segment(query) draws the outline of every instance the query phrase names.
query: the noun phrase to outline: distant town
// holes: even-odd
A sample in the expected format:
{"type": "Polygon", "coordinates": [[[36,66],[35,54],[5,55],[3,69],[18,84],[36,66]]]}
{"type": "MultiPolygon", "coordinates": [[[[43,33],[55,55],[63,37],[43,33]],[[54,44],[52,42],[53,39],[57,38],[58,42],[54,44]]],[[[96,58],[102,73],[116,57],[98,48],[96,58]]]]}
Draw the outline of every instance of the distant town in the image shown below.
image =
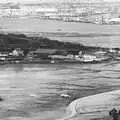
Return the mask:
{"type": "Polygon", "coordinates": [[[119,9],[120,4],[119,2],[111,3],[98,1],[96,2],[89,1],[83,2],[76,0],[74,1],[71,0],[67,1],[54,3],[48,2],[36,4],[22,4],[18,2],[19,3],[13,3],[9,2],[9,3],[0,4],[0,17],[22,17],[20,18],[29,17],[36,17],[42,19],[56,20],[60,20],[66,22],[82,22],[100,24],[119,24],[120,22],[120,7],[119,9]]]}

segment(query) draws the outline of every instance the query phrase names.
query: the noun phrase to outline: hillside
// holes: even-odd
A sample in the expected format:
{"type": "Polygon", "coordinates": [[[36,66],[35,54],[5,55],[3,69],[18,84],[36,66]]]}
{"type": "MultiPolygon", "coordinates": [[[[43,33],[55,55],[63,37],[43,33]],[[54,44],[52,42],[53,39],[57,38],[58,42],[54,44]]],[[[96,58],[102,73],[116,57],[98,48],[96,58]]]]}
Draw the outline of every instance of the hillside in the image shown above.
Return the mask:
{"type": "Polygon", "coordinates": [[[74,54],[78,53],[81,50],[86,51],[99,49],[103,49],[104,48],[95,47],[83,46],[85,45],[69,42],[63,42],[56,40],[51,40],[47,38],[39,37],[29,37],[23,34],[0,34],[0,50],[10,50],[10,51],[16,48],[20,48],[26,51],[32,50],[33,49],[42,48],[49,49],[47,48],[52,49],[56,49],[61,51],[62,50],[64,52],[70,52],[74,54]]]}
{"type": "Polygon", "coordinates": [[[8,49],[8,48],[10,49],[19,48],[17,47],[24,49],[29,49],[27,50],[34,48],[32,49],[36,49],[40,47],[41,48],[59,49],[75,49],[77,50],[83,48],[84,46],[80,44],[76,44],[67,42],[54,41],[47,38],[37,37],[28,37],[22,34],[17,34],[19,35],[13,34],[0,34],[0,44],[1,48],[8,49]]]}

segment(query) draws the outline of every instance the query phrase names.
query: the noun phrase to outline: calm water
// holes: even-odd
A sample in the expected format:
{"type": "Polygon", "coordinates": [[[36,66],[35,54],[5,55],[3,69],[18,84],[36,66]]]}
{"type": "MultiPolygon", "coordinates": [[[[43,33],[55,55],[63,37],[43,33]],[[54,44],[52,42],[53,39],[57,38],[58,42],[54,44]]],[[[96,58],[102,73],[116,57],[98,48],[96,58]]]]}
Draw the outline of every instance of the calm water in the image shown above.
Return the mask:
{"type": "MultiPolygon", "coordinates": [[[[107,91],[115,90],[120,88],[120,63],[115,61],[111,63],[93,64],[77,64],[69,65],[71,64],[64,65],[66,64],[50,65],[41,64],[31,65],[4,65],[0,67],[0,96],[5,100],[0,103],[1,110],[0,113],[0,119],[3,120],[56,120],[63,117],[65,114],[67,106],[74,100],[82,97],[99,93],[107,91]],[[64,94],[62,93],[69,94],[72,98],[64,98],[59,95],[64,94]]],[[[109,34],[109,36],[89,37],[57,37],[53,36],[50,38],[65,41],[69,41],[81,43],[85,45],[94,45],[108,47],[120,47],[120,38],[119,33],[120,29],[120,25],[111,25],[113,26],[106,25],[102,25],[104,26],[99,25],[79,23],[65,23],[58,21],[46,21],[37,19],[33,19],[29,18],[30,19],[4,18],[0,18],[0,25],[1,31],[18,32],[70,32],[68,33],[76,32],[82,34],[90,34],[88,33],[95,34],[109,34]],[[63,31],[58,31],[59,28],[63,31]]]]}
{"type": "Polygon", "coordinates": [[[18,32],[55,32],[62,33],[60,32],[75,33],[86,34],[87,36],[90,32],[90,34],[109,34],[109,36],[107,36],[99,35],[98,37],[92,36],[94,37],[54,37],[56,36],[49,37],[56,40],[66,41],[70,41],[84,44],[85,45],[97,46],[110,47],[119,47],[120,45],[120,25],[100,25],[84,23],[66,22],[59,21],[41,20],[37,18],[26,18],[22,19],[14,18],[0,18],[0,25],[1,31],[18,32]]]}

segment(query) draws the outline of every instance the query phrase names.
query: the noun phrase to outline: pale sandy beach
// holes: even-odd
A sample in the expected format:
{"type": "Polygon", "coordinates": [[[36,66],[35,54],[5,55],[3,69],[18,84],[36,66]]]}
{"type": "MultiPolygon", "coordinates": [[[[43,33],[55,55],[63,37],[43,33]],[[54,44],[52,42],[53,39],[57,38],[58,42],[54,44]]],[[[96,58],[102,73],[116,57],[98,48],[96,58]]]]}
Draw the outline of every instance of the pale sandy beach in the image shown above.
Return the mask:
{"type": "Polygon", "coordinates": [[[96,119],[99,118],[97,119],[104,118],[106,116],[108,116],[109,111],[113,108],[119,109],[120,107],[120,100],[119,102],[120,96],[120,90],[116,90],[118,91],[107,92],[103,93],[90,96],[81,98],[76,100],[71,103],[67,109],[67,116],[59,120],[73,120],[71,119],[78,120],[88,120],[96,118],[96,119]]]}

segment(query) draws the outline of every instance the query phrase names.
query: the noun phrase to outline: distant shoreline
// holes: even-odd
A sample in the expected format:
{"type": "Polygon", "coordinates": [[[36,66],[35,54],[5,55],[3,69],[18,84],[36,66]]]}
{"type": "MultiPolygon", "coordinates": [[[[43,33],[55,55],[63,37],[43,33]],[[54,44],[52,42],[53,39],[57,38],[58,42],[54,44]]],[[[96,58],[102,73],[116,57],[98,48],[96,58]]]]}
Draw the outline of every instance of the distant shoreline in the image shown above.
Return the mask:
{"type": "Polygon", "coordinates": [[[11,33],[15,34],[13,33],[18,34],[24,34],[28,36],[34,36],[35,35],[37,37],[42,37],[40,36],[47,37],[82,37],[80,38],[84,37],[88,38],[87,37],[89,38],[96,37],[109,37],[116,36],[120,36],[120,34],[116,33],[118,34],[103,33],[86,33],[86,34],[75,32],[61,32],[63,31],[59,32],[60,31],[52,32],[27,32],[25,31],[21,32],[23,31],[19,32],[11,32],[13,31],[9,32],[11,31],[0,30],[0,33],[5,33],[3,34],[11,33]]]}
{"type": "Polygon", "coordinates": [[[3,18],[1,19],[5,18],[6,20],[6,18],[11,19],[30,19],[28,18],[36,19],[36,18],[41,20],[50,21],[56,21],[61,22],[68,23],[72,22],[70,23],[81,23],[90,24],[103,26],[106,25],[104,26],[113,25],[120,25],[120,21],[116,22],[115,20],[115,22],[107,23],[100,23],[88,21],[82,20],[77,21],[75,20],[67,20],[69,21],[65,20],[67,21],[60,19],[54,19],[46,18],[42,18],[38,16],[20,16],[22,17],[18,16],[9,16],[5,17],[7,16],[3,17],[0,16],[0,18],[3,18]]]}

